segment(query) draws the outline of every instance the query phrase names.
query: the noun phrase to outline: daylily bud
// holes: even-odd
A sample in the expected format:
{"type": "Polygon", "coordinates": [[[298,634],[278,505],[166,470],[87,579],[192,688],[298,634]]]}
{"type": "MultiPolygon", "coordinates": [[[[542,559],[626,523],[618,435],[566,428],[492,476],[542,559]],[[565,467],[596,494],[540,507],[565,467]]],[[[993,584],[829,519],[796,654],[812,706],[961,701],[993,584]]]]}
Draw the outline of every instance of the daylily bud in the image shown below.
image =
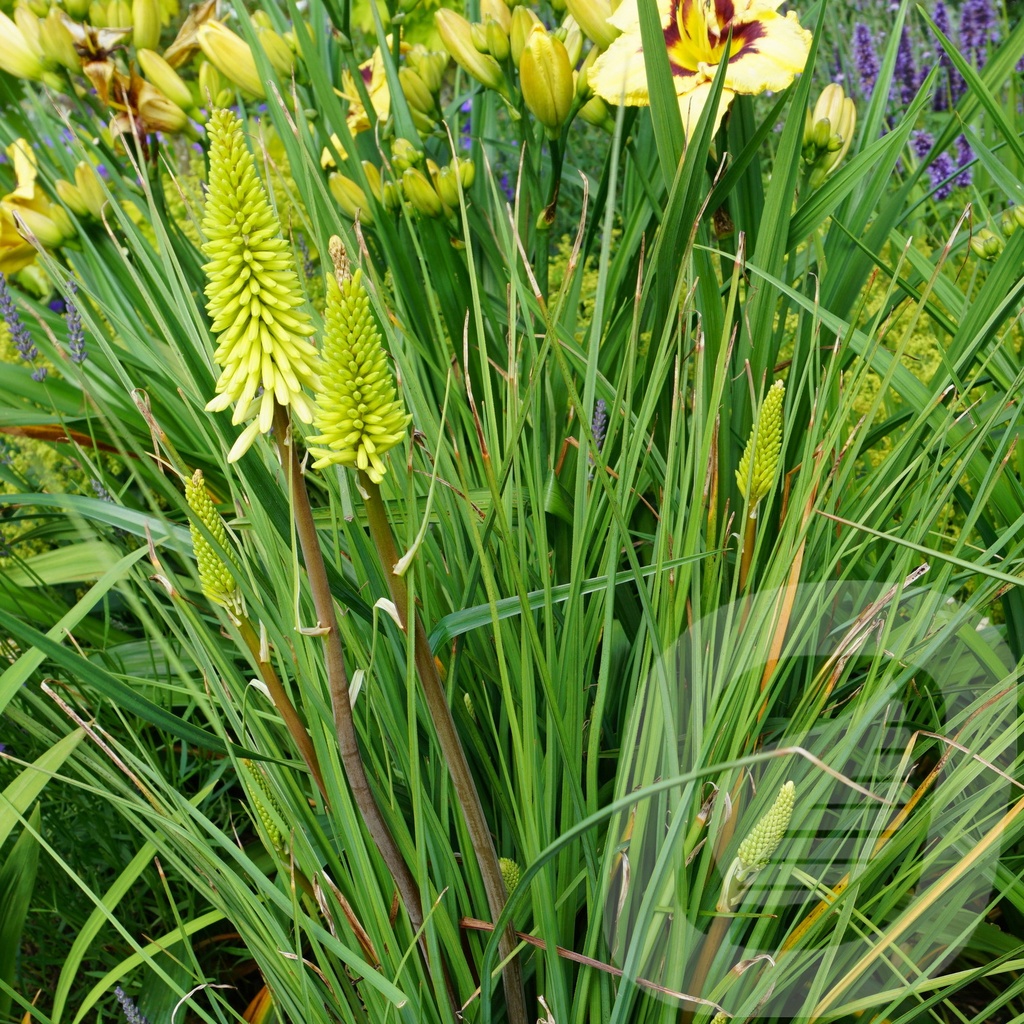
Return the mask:
{"type": "Polygon", "coordinates": [[[107,7],[106,19],[109,27],[114,27],[131,28],[133,23],[132,20],[132,9],[126,0],[111,0],[107,7]]]}
{"type": "Polygon", "coordinates": [[[1024,206],[1017,205],[1012,207],[1011,207],[1014,216],[1019,227],[1024,227],[1024,206]]]}
{"type": "Polygon", "coordinates": [[[566,49],[570,64],[574,68],[578,62],[582,53],[583,35],[578,23],[569,15],[563,24],[564,36],[560,36],[566,49]]]}
{"type": "MultiPolygon", "coordinates": [[[[186,112],[149,82],[143,82],[139,89],[136,102],[138,111],[143,120],[153,129],[158,131],[173,132],[182,131],[188,124],[189,120],[186,112]]],[[[191,95],[188,100],[191,106],[191,95]]]]}
{"type": "Polygon", "coordinates": [[[471,23],[470,28],[470,36],[475,48],[482,53],[488,53],[487,40],[485,26],[481,23],[471,23]]]}
{"type": "Polygon", "coordinates": [[[416,129],[420,136],[425,136],[430,134],[436,126],[436,121],[429,115],[424,113],[415,107],[410,105],[410,115],[416,129]]]}
{"type": "Polygon", "coordinates": [[[259,28],[257,32],[258,41],[268,59],[275,70],[281,78],[290,78],[295,68],[295,54],[279,33],[269,28],[259,28]]]}
{"type": "Polygon", "coordinates": [[[399,71],[399,78],[401,87],[409,106],[427,115],[435,111],[436,107],[433,96],[420,75],[413,69],[409,67],[402,67],[399,71]]]}
{"type": "Polygon", "coordinates": [[[418,164],[423,158],[423,153],[410,141],[403,137],[395,139],[392,145],[392,165],[397,172],[403,172],[408,168],[418,164]]]}
{"type": "Polygon", "coordinates": [[[991,261],[997,259],[1004,247],[1003,241],[988,228],[981,228],[970,238],[970,246],[978,257],[991,261]]]}
{"type": "Polygon", "coordinates": [[[332,133],[330,140],[334,150],[325,146],[322,151],[320,162],[322,169],[336,168],[336,164],[334,156],[335,149],[343,159],[347,158],[347,152],[339,137],[332,133]]]}
{"type": "Polygon", "coordinates": [[[0,10],[0,69],[17,78],[36,80],[41,78],[45,69],[38,51],[32,48],[16,23],[0,10]]]}
{"type": "Polygon", "coordinates": [[[328,182],[330,191],[338,204],[346,214],[354,219],[358,217],[361,223],[372,226],[374,222],[373,215],[368,198],[360,186],[354,181],[338,172],[334,172],[329,177],[328,182]]]}
{"type": "Polygon", "coordinates": [[[475,179],[475,165],[473,161],[469,159],[458,159],[453,163],[457,168],[460,180],[463,190],[468,190],[472,185],[475,179]]]}
{"type": "Polygon", "coordinates": [[[481,21],[486,22],[488,18],[493,18],[507,35],[511,28],[512,14],[504,0],[481,0],[480,7],[481,21]]]}
{"type": "Polygon", "coordinates": [[[200,99],[200,104],[209,108],[223,106],[218,101],[219,95],[225,88],[223,80],[215,65],[206,60],[199,64],[198,75],[198,80],[200,99]]]}
{"type": "Polygon", "coordinates": [[[20,5],[14,8],[13,18],[29,49],[38,57],[42,58],[43,54],[41,39],[41,21],[29,8],[20,5]]]}
{"type": "Polygon", "coordinates": [[[845,96],[842,87],[832,82],[824,88],[818,99],[813,112],[806,117],[804,135],[803,160],[812,167],[809,182],[810,187],[815,190],[838,168],[851,145],[856,124],[856,108],[853,100],[845,96]]]}
{"type": "Polygon", "coordinates": [[[520,6],[515,8],[512,15],[512,25],[510,31],[510,48],[513,61],[517,68],[519,67],[523,50],[530,33],[535,26],[543,26],[541,22],[532,9],[520,6]]]}
{"type": "Polygon", "coordinates": [[[273,29],[273,24],[268,13],[264,10],[257,10],[250,15],[250,20],[254,28],[260,28],[273,29]]]}
{"type": "Polygon", "coordinates": [[[44,58],[52,63],[61,65],[71,71],[79,71],[82,63],[75,48],[71,33],[64,21],[63,11],[54,6],[40,24],[39,40],[44,58]]]}
{"type": "Polygon", "coordinates": [[[80,161],[75,167],[75,185],[92,215],[97,219],[101,219],[104,206],[107,200],[103,190],[102,183],[94,167],[86,161],[80,161]]]}
{"type": "Polygon", "coordinates": [[[613,4],[608,0],[566,0],[567,9],[584,34],[602,49],[607,49],[615,38],[620,34],[619,30],[609,23],[607,19],[613,12],[613,4]]]}
{"type": "Polygon", "coordinates": [[[361,166],[371,192],[378,200],[382,199],[382,182],[379,170],[373,163],[367,160],[362,160],[361,166]]]}
{"type": "Polygon", "coordinates": [[[510,43],[508,34],[499,22],[488,16],[484,22],[486,49],[497,61],[506,61],[510,53],[510,43]]]}
{"type": "Polygon", "coordinates": [[[387,210],[394,211],[400,208],[403,200],[403,194],[400,182],[390,181],[385,181],[382,187],[382,196],[383,204],[387,210]]]}
{"type": "Polygon", "coordinates": [[[580,107],[577,116],[584,121],[600,128],[610,133],[614,133],[615,127],[615,120],[605,102],[602,98],[595,95],[580,107]]]}
{"type": "Polygon", "coordinates": [[[79,217],[88,216],[90,212],[80,191],[76,186],[63,179],[58,179],[54,185],[57,196],[79,217]]]}
{"type": "Polygon", "coordinates": [[[132,0],[131,11],[133,30],[132,40],[136,49],[154,50],[159,46],[162,12],[158,0],[132,0]]]}
{"type": "Polygon", "coordinates": [[[427,50],[423,45],[417,44],[412,47],[407,57],[408,65],[416,70],[431,93],[436,95],[441,87],[444,75],[450,59],[447,53],[427,50]]]}
{"type": "Polygon", "coordinates": [[[449,165],[440,169],[434,180],[436,190],[443,203],[451,209],[459,209],[459,183],[457,171],[449,165]]]}
{"type": "Polygon", "coordinates": [[[261,99],[266,97],[264,84],[259,75],[251,50],[246,42],[220,22],[211,20],[197,30],[196,39],[205,56],[223,76],[251,95],[261,99]]]}
{"type": "Polygon", "coordinates": [[[100,0],[92,0],[88,9],[88,21],[92,27],[97,28],[108,27],[110,23],[108,19],[107,10],[108,5],[100,0]]]}
{"type": "Polygon", "coordinates": [[[499,64],[491,56],[480,53],[473,43],[471,26],[468,21],[453,11],[444,8],[435,12],[435,22],[443,43],[453,58],[466,72],[486,86],[508,98],[508,86],[499,64]]]}
{"type": "Polygon", "coordinates": [[[418,168],[412,167],[405,170],[402,176],[403,191],[406,198],[418,212],[429,217],[440,217],[443,212],[442,202],[430,180],[418,168]]]}
{"type": "Polygon", "coordinates": [[[147,79],[155,86],[172,102],[184,110],[188,110],[195,106],[191,91],[185,82],[161,55],[150,49],[138,49],[136,55],[140,66],[147,79]]]}
{"type": "Polygon", "coordinates": [[[1016,207],[1011,206],[1002,213],[1000,220],[1000,229],[1002,234],[1007,238],[1011,236],[1019,225],[1019,219],[1016,213],[1016,207]]]}
{"type": "Polygon", "coordinates": [[[86,18],[89,10],[91,0],[64,0],[64,8],[68,14],[73,20],[81,22],[86,18]]]}
{"type": "Polygon", "coordinates": [[[564,45],[540,26],[535,26],[529,35],[520,60],[520,85],[524,101],[530,110],[551,134],[559,132],[571,109],[575,93],[571,64],[564,45]]]}
{"type": "Polygon", "coordinates": [[[41,245],[47,248],[55,248],[76,234],[74,226],[61,206],[50,203],[45,213],[27,206],[18,206],[13,211],[16,220],[22,222],[26,231],[35,237],[41,245]]]}

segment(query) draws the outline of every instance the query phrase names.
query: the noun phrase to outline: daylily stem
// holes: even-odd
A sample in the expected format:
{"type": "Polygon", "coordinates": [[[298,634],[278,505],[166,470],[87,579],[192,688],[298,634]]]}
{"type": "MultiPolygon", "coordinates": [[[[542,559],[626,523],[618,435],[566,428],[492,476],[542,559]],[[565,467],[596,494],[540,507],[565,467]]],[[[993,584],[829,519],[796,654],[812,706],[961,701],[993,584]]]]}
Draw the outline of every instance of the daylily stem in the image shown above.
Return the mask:
{"type": "Polygon", "coordinates": [[[374,843],[386,863],[405,906],[414,932],[420,932],[423,922],[419,891],[372,793],[360,754],[350,703],[348,682],[341,639],[333,600],[304,479],[292,441],[287,411],[279,405],[275,409],[274,431],[281,462],[288,480],[297,532],[305,563],[319,625],[327,629],[323,637],[327,675],[335,727],[342,762],[353,797],[374,843]]]}
{"type": "MultiPolygon", "coordinates": [[[[495,848],[474,781],[456,728],[423,625],[410,602],[409,592],[404,576],[395,575],[393,568],[399,560],[386,510],[377,485],[361,472],[359,476],[359,486],[363,493],[369,528],[384,569],[392,599],[404,630],[413,629],[415,662],[423,693],[470,835],[493,919],[497,920],[505,904],[507,896],[495,848]]],[[[499,951],[505,963],[503,978],[509,1021],[513,1024],[528,1024],[519,962],[514,954],[517,941],[511,924],[499,940],[499,951]]]]}
{"type": "Polygon", "coordinates": [[[320,766],[308,732],[297,712],[272,665],[260,658],[260,641],[249,619],[243,619],[238,626],[242,638],[257,662],[261,677],[298,750],[309,769],[325,804],[329,803],[320,766]]]}

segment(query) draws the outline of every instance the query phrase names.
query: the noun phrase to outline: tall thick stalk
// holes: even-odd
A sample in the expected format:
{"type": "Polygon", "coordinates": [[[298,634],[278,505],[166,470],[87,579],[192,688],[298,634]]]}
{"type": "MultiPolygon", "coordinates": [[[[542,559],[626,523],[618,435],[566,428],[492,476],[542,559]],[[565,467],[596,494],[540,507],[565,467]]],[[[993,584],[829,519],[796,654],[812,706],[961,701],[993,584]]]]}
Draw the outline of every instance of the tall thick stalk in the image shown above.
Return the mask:
{"type": "Polygon", "coordinates": [[[341,639],[336,614],[303,474],[293,446],[287,414],[281,406],[275,408],[274,431],[281,462],[288,480],[297,532],[305,563],[319,625],[325,629],[323,637],[328,683],[336,733],[342,762],[354,799],[374,843],[386,863],[405,906],[414,930],[419,931],[423,923],[419,891],[370,789],[360,753],[351,709],[348,682],[341,639]]]}
{"type": "MultiPolygon", "coordinates": [[[[506,902],[507,895],[496,851],[483,809],[447,700],[423,625],[410,601],[409,591],[404,578],[393,571],[399,559],[387,515],[378,486],[362,471],[358,480],[364,497],[370,532],[385,571],[392,599],[404,630],[413,629],[415,663],[423,694],[467,825],[493,918],[497,920],[506,902]]],[[[499,950],[504,961],[503,980],[509,1018],[512,1024],[527,1024],[527,1015],[519,963],[514,955],[517,942],[511,923],[499,939],[499,950]]]]}

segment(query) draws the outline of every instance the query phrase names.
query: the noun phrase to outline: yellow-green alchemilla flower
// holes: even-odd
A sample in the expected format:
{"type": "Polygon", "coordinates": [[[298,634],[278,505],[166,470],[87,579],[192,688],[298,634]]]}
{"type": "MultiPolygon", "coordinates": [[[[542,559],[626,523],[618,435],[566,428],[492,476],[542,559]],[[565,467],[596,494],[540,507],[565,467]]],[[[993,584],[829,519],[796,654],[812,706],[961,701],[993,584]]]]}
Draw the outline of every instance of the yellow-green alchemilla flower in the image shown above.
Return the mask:
{"type": "Polygon", "coordinates": [[[780,379],[768,391],[736,472],[737,483],[741,493],[753,510],[770,491],[775,479],[782,444],[782,410],[786,388],[780,379]]]}
{"type": "Polygon", "coordinates": [[[772,806],[755,825],[741,843],[724,880],[719,906],[719,910],[730,910],[738,906],[757,874],[767,866],[784,838],[790,822],[795,802],[795,787],[793,781],[788,781],[781,788],[772,806]]]}
{"type": "MultiPolygon", "coordinates": [[[[794,12],[783,16],[776,11],[782,0],[657,0],[664,37],[687,140],[691,137],[711,91],[711,84],[720,64],[727,62],[722,98],[714,117],[715,131],[735,95],[784,90],[805,67],[812,34],[801,27],[794,12]],[[730,30],[733,36],[727,53],[726,45],[730,30]]],[[[637,0],[625,0],[607,20],[622,33],[596,61],[589,76],[594,92],[611,104],[649,105],[649,93],[640,28],[637,0]]]]}
{"type": "Polygon", "coordinates": [[[304,389],[317,389],[317,354],[309,338],[315,332],[309,317],[301,308],[304,301],[291,253],[244,140],[241,121],[229,110],[216,110],[207,125],[210,142],[209,188],[203,221],[204,243],[207,306],[219,344],[213,358],[224,370],[216,385],[217,396],[205,407],[210,411],[221,411],[234,404],[233,424],[251,421],[231,450],[228,461],[236,461],[260,434],[268,432],[273,424],[275,405],[290,406],[303,422],[312,422],[313,404],[304,389]]]}
{"type": "Polygon", "coordinates": [[[405,438],[410,419],[397,395],[386,354],[360,270],[349,276],[340,241],[337,237],[331,239],[331,253],[340,272],[328,279],[324,329],[322,385],[317,395],[316,426],[320,433],[310,439],[310,452],[317,458],[314,469],[337,463],[364,471],[374,483],[380,483],[387,469],[381,457],[405,438]]]}
{"type": "Polygon", "coordinates": [[[190,522],[190,531],[203,594],[212,602],[226,609],[235,621],[240,621],[246,614],[243,596],[237,585],[236,575],[239,570],[231,554],[232,550],[221,518],[213,504],[205,485],[202,471],[197,469],[191,479],[186,480],[185,487],[186,500],[193,513],[217,543],[218,547],[233,561],[235,572],[231,570],[220,552],[212,546],[195,522],[190,522]]]}

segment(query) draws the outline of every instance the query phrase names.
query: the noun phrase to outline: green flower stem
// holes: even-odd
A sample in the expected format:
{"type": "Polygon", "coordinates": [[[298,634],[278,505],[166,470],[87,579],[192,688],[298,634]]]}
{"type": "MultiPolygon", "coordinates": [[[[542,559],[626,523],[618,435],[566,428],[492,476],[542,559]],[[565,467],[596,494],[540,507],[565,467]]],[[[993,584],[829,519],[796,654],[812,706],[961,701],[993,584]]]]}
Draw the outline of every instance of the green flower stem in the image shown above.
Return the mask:
{"type": "Polygon", "coordinates": [[[319,623],[325,629],[324,642],[327,675],[336,733],[343,766],[355,801],[372,839],[390,871],[408,913],[413,930],[418,933],[424,924],[418,889],[370,789],[360,753],[351,709],[347,676],[337,618],[306,487],[290,433],[290,424],[286,410],[277,404],[274,417],[274,431],[282,465],[289,483],[297,531],[319,623]]]}
{"type": "MultiPolygon", "coordinates": [[[[476,787],[453,719],[424,628],[410,604],[409,593],[404,577],[395,574],[392,569],[399,560],[386,510],[377,484],[373,483],[365,472],[359,472],[359,485],[363,494],[371,536],[385,570],[391,595],[404,629],[408,632],[410,613],[413,620],[415,662],[423,693],[471,838],[493,918],[497,920],[506,902],[506,889],[497,855],[476,787]]],[[[499,939],[499,950],[504,961],[503,978],[509,1021],[513,1024],[525,1024],[528,1020],[519,963],[515,955],[517,941],[512,924],[499,939]]]]}
{"type": "Polygon", "coordinates": [[[756,507],[751,515],[747,516],[742,545],[739,580],[740,593],[745,591],[751,565],[753,552],[756,544],[757,524],[756,507]]]}
{"type": "Polygon", "coordinates": [[[242,619],[238,627],[243,640],[256,660],[261,678],[269,691],[276,708],[280,713],[295,744],[309,770],[326,805],[329,801],[319,763],[308,732],[297,712],[272,665],[261,659],[259,639],[249,619],[242,619]]]}

